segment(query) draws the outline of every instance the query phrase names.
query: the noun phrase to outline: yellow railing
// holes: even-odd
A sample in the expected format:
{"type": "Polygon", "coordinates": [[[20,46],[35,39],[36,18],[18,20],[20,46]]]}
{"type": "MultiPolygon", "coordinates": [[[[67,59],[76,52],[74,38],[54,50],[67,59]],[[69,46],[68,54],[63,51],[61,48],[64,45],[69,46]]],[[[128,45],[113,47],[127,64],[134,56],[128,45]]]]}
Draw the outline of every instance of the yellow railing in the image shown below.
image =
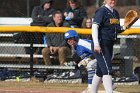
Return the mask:
{"type": "MultiPolygon", "coordinates": [[[[61,27],[47,27],[33,26],[0,26],[0,32],[58,32],[62,33],[67,31],[68,30],[73,30],[71,29],[75,30],[80,34],[91,34],[92,30],[91,32],[91,29],[76,28],[61,27]]],[[[122,33],[121,34],[125,35],[136,34],[140,34],[140,28],[131,28],[126,30],[122,33]]]]}

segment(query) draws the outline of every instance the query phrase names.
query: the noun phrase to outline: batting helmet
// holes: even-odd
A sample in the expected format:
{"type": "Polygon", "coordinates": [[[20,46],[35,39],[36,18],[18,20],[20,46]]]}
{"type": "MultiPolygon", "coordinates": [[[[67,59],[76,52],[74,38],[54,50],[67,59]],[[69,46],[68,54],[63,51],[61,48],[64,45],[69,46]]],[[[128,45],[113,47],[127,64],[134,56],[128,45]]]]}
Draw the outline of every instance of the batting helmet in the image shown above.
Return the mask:
{"type": "Polygon", "coordinates": [[[79,36],[77,32],[74,30],[69,30],[66,32],[65,33],[64,37],[66,41],[67,39],[71,38],[75,38],[77,42],[79,40],[79,36]]]}

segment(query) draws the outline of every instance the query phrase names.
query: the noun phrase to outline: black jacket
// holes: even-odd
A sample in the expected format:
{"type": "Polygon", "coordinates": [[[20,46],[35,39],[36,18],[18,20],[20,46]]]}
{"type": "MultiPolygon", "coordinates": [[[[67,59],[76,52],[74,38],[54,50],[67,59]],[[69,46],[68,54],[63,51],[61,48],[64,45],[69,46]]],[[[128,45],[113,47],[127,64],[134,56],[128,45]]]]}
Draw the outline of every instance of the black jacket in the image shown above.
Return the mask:
{"type": "Polygon", "coordinates": [[[55,10],[55,9],[52,8],[52,7],[46,10],[43,9],[44,4],[48,2],[48,0],[45,1],[39,6],[34,7],[33,12],[32,10],[32,15],[33,23],[32,21],[31,26],[45,26],[52,22],[52,15],[55,10]]]}
{"type": "Polygon", "coordinates": [[[63,11],[69,13],[69,12],[73,12],[74,16],[74,18],[73,19],[69,21],[70,25],[78,25],[76,26],[81,27],[82,22],[83,20],[87,15],[86,9],[82,7],[78,7],[75,9],[68,8],[63,11]]]}
{"type": "MultiPolygon", "coordinates": [[[[58,33],[54,32],[56,33],[46,33],[47,41],[47,45],[50,46],[56,46],[54,47],[62,46],[66,46],[67,45],[64,39],[64,33],[58,33]]],[[[65,22],[63,22],[60,27],[70,27],[69,23],[65,22]]],[[[56,27],[54,23],[53,21],[52,23],[48,24],[48,27],[56,27]]],[[[56,28],[56,29],[57,29],[58,28],[56,28]]]]}

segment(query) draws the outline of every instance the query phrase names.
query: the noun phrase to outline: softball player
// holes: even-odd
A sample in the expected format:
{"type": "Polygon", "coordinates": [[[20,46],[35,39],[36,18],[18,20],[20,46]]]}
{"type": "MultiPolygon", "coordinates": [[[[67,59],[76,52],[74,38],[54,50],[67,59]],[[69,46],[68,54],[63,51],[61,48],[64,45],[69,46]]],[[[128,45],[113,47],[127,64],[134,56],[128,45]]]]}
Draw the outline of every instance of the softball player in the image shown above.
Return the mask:
{"type": "Polygon", "coordinates": [[[117,38],[117,34],[118,32],[122,32],[119,21],[120,18],[118,12],[114,9],[113,8],[115,5],[117,0],[104,0],[104,5],[97,10],[96,11],[94,17],[92,28],[92,31],[93,45],[95,57],[97,60],[97,69],[92,81],[92,88],[91,93],[97,93],[99,85],[102,78],[103,83],[106,93],[111,93],[113,92],[112,85],[112,62],[113,48],[114,42],[115,42],[117,38]]]}
{"type": "Polygon", "coordinates": [[[75,51],[75,52],[78,56],[79,58],[80,56],[81,60],[78,65],[80,67],[82,65],[86,66],[88,73],[88,89],[91,88],[92,83],[92,79],[94,75],[96,67],[97,62],[96,59],[91,59],[90,57],[94,56],[93,55],[93,51],[91,49],[91,42],[93,41],[86,39],[79,39],[79,36],[76,31],[72,30],[68,30],[65,34],[65,36],[64,36],[67,43],[69,45],[72,47],[74,47],[75,51]]]}

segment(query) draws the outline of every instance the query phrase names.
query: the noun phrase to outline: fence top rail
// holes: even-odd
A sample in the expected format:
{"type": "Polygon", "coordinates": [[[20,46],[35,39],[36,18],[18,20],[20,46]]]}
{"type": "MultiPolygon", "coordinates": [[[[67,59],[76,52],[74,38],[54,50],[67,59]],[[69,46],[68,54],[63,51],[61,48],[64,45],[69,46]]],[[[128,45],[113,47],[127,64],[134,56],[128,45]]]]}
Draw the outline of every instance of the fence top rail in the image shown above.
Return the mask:
{"type": "MultiPolygon", "coordinates": [[[[77,28],[63,27],[47,27],[33,26],[1,26],[0,28],[0,32],[3,33],[12,33],[27,32],[37,32],[41,33],[39,32],[48,33],[48,32],[55,33],[63,33],[69,30],[75,30],[78,32],[76,33],[83,34],[91,34],[92,30],[91,32],[91,29],[83,28],[77,28]]],[[[131,34],[136,35],[140,34],[140,28],[129,28],[131,29],[127,29],[123,32],[119,34],[124,35],[133,35],[131,34]]]]}
{"type": "MultiPolygon", "coordinates": [[[[140,38],[140,35],[119,35],[116,37],[121,38],[140,38]]],[[[10,33],[0,33],[0,37],[13,37],[15,35],[12,33],[8,34],[10,33]]],[[[29,46],[28,44],[27,46],[29,46]]],[[[36,46],[36,45],[35,44],[35,46],[36,46]]]]}

